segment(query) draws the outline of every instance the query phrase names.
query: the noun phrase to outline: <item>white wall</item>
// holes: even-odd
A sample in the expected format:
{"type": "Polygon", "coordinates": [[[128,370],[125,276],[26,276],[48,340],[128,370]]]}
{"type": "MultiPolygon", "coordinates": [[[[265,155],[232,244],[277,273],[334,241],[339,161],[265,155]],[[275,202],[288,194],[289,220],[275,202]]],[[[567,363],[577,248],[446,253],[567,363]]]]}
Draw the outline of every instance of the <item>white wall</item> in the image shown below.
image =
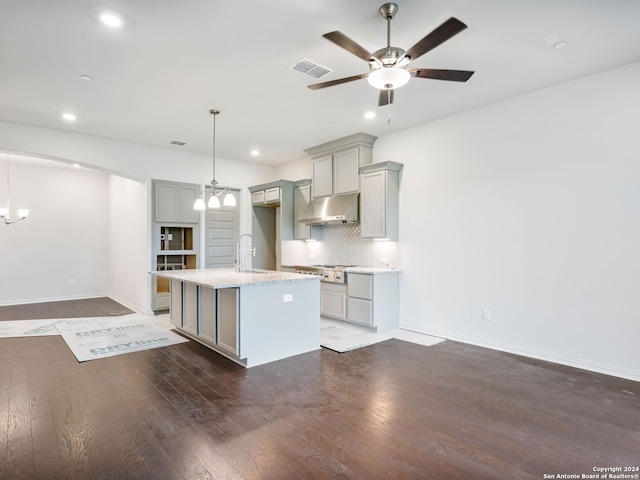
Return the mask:
{"type": "Polygon", "coordinates": [[[109,288],[110,296],[125,305],[145,313],[151,313],[150,302],[151,276],[147,273],[152,269],[150,256],[151,248],[151,235],[147,218],[148,197],[146,184],[114,175],[108,175],[108,196],[109,214],[108,218],[109,256],[110,261],[108,271],[109,288]]]}
{"type": "MultiPolygon", "coordinates": [[[[147,313],[151,311],[151,284],[146,272],[151,271],[151,179],[205,184],[211,180],[212,160],[210,156],[192,154],[169,148],[160,148],[90,136],[0,121],[0,150],[7,152],[79,164],[99,170],[104,185],[99,208],[103,229],[99,230],[102,240],[92,243],[105,263],[99,268],[86,268],[82,275],[94,276],[93,281],[85,280],[86,285],[94,285],[89,296],[113,295],[135,309],[147,313]],[[130,226],[133,221],[144,221],[144,226],[137,223],[136,234],[128,238],[133,250],[126,252],[127,240],[119,229],[130,226]],[[136,181],[131,183],[108,177],[108,173],[136,181]],[[140,280],[143,276],[145,285],[128,288],[135,279],[140,280]],[[140,182],[146,192],[144,200],[135,182],[140,182]],[[145,288],[145,297],[143,301],[139,288],[145,288]],[[110,261],[107,241],[112,243],[110,261]],[[111,221],[116,231],[109,231],[108,226],[111,221]],[[144,256],[144,275],[140,267],[144,256]],[[144,242],[147,251],[140,251],[144,242]]],[[[244,233],[251,229],[250,196],[246,187],[275,179],[275,167],[218,158],[216,162],[217,179],[221,184],[242,188],[241,228],[244,233]]],[[[52,288],[37,294],[28,288],[28,282],[23,282],[22,287],[17,286],[0,294],[0,303],[21,303],[48,299],[77,298],[86,294],[77,287],[70,292],[52,288]]],[[[43,230],[29,218],[31,245],[46,237],[55,237],[48,242],[64,243],[67,234],[61,229],[43,230]]],[[[46,183],[48,172],[33,170],[33,181],[46,183]]],[[[31,274],[36,276],[36,268],[46,270],[45,276],[49,276],[49,269],[57,262],[45,264],[34,264],[31,274]]],[[[38,202],[29,200],[30,213],[35,216],[38,202]]],[[[30,253],[19,248],[16,254],[25,259],[30,253]]],[[[24,277],[29,277],[22,262],[21,267],[24,277]]],[[[92,192],[92,198],[100,198],[92,192]]],[[[81,231],[81,237],[88,234],[81,231]]]]}
{"type": "Polygon", "coordinates": [[[564,84],[380,138],[374,145],[374,161],[392,160],[405,163],[401,185],[401,324],[406,328],[640,380],[640,275],[640,134],[637,117],[640,106],[640,62],[628,66],[564,84]],[[483,307],[491,310],[490,321],[480,318],[483,307]]]}
{"type": "MultiPolygon", "coordinates": [[[[20,205],[29,208],[30,214],[27,219],[8,226],[0,222],[0,251],[2,267],[0,278],[0,304],[11,304],[88,297],[108,294],[107,272],[109,264],[108,231],[108,208],[104,200],[108,195],[107,180],[104,174],[88,170],[41,166],[11,161],[11,185],[12,214],[20,205]],[[70,278],[74,280],[75,285],[69,285],[70,278]]],[[[4,205],[6,201],[6,166],[3,155],[1,170],[0,204],[4,205]]]]}

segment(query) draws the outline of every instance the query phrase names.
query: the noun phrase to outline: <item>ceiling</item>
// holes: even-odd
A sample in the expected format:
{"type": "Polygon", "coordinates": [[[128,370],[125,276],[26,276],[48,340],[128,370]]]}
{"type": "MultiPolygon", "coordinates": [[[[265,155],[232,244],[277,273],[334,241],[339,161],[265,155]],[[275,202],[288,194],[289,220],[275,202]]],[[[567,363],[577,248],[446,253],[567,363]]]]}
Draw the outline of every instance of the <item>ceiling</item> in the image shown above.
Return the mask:
{"type": "Polygon", "coordinates": [[[391,26],[391,45],[407,49],[452,15],[466,23],[468,28],[414,62],[411,66],[476,71],[466,84],[416,78],[397,90],[392,107],[378,107],[378,92],[364,80],[313,91],[306,86],[317,81],[288,68],[303,57],[334,70],[320,82],[368,72],[368,64],[322,37],[324,33],[339,30],[371,52],[386,46],[386,24],[378,12],[383,0],[258,0],[227,2],[208,0],[60,0],[0,1],[0,120],[98,136],[210,155],[212,151],[212,107],[221,111],[216,121],[216,152],[219,157],[275,165],[306,157],[304,149],[360,131],[379,136],[517,95],[640,60],[640,2],[632,0],[398,0],[399,10],[391,26]],[[108,29],[97,18],[104,9],[120,14],[124,23],[119,29],[108,29]],[[554,35],[568,45],[557,50],[544,39],[554,35]],[[78,116],[76,122],[66,122],[60,114],[70,110],[78,116]],[[188,142],[183,148],[170,145],[171,139],[188,142]],[[377,113],[373,119],[364,119],[366,110],[377,113]],[[249,153],[254,147],[262,153],[256,158],[249,153]]]}

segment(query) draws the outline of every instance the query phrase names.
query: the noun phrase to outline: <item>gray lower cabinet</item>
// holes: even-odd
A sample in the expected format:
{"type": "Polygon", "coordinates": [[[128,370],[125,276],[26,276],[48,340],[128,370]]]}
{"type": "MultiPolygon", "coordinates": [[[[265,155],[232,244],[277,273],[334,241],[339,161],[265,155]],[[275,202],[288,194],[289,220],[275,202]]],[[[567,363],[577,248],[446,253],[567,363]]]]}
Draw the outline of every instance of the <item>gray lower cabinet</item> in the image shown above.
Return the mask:
{"type": "Polygon", "coordinates": [[[346,308],[347,286],[343,284],[334,284],[325,282],[321,282],[321,298],[320,305],[321,315],[342,320],[346,320],[346,308]]]}
{"type": "Polygon", "coordinates": [[[217,346],[222,349],[236,356],[240,357],[239,346],[239,340],[238,329],[239,325],[238,306],[238,288],[227,288],[223,289],[218,289],[218,302],[217,315],[218,319],[217,326],[217,346]]]}
{"type": "Polygon", "coordinates": [[[185,332],[203,342],[240,358],[239,339],[238,288],[230,288],[216,289],[177,280],[171,280],[171,290],[170,297],[171,301],[170,316],[171,323],[185,332]]]}
{"type": "Polygon", "coordinates": [[[375,328],[378,333],[399,328],[399,272],[386,272],[375,274],[347,273],[347,321],[375,328]]]}
{"type": "Polygon", "coordinates": [[[183,282],[176,280],[171,280],[170,287],[170,322],[175,326],[182,329],[183,316],[183,282]]]}
{"type": "Polygon", "coordinates": [[[197,320],[198,292],[199,288],[197,285],[189,283],[183,283],[183,316],[182,329],[193,335],[198,335],[198,330],[197,320]]]}
{"type": "Polygon", "coordinates": [[[200,299],[199,306],[200,310],[198,320],[198,333],[199,337],[215,345],[217,342],[217,320],[216,310],[217,306],[216,297],[217,297],[215,289],[202,286],[200,288],[200,299]]]}
{"type": "MultiPolygon", "coordinates": [[[[267,281],[251,280],[239,286],[228,286],[228,276],[207,272],[199,277],[191,272],[161,272],[161,276],[170,280],[170,321],[182,334],[216,352],[245,367],[250,367],[319,349],[320,335],[320,280],[316,277],[298,278],[267,281]]],[[[342,302],[344,306],[345,289],[342,302]]]]}

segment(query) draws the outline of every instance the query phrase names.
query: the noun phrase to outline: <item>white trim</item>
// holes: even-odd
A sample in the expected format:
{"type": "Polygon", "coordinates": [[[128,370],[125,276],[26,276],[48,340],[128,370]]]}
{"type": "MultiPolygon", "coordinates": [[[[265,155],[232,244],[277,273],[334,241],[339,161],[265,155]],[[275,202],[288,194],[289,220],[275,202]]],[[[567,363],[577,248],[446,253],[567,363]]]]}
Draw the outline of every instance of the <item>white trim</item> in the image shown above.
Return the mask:
{"type": "Polygon", "coordinates": [[[400,328],[424,334],[495,350],[536,359],[598,373],[640,382],[640,370],[632,370],[571,357],[564,356],[542,351],[489,341],[482,339],[460,335],[428,330],[423,330],[412,327],[409,328],[401,326],[400,328]]]}
{"type": "MultiPolygon", "coordinates": [[[[4,303],[0,303],[0,307],[3,306],[8,306],[23,305],[35,303],[43,303],[61,301],[77,300],[95,298],[107,297],[111,297],[111,295],[107,293],[92,294],[68,296],[54,297],[49,297],[34,299],[26,299],[20,300],[13,302],[4,303]]],[[[115,300],[121,303],[123,303],[118,300],[115,300]]]]}

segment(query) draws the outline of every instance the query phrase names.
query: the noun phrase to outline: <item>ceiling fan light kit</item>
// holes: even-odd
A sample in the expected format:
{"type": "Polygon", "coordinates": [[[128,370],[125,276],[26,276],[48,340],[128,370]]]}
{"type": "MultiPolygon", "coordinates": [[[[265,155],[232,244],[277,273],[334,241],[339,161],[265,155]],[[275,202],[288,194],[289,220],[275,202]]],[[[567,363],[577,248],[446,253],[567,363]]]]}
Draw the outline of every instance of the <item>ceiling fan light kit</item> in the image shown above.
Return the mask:
{"type": "Polygon", "coordinates": [[[410,78],[410,74],[406,69],[394,67],[385,67],[372,71],[367,78],[369,84],[378,89],[383,90],[389,90],[401,87],[407,83],[410,78]]]}
{"type": "Polygon", "coordinates": [[[390,33],[391,22],[398,10],[398,5],[394,3],[385,3],[379,10],[382,16],[387,22],[387,46],[371,53],[345,35],[338,31],[330,32],[322,36],[340,47],[357,56],[369,64],[370,72],[311,85],[307,87],[315,90],[367,78],[369,84],[380,90],[379,106],[393,103],[393,96],[389,92],[406,84],[412,77],[461,82],[465,82],[473,75],[473,71],[408,68],[409,64],[465,29],[468,26],[456,18],[452,17],[428,34],[406,51],[401,48],[392,46],[390,33]]]}

